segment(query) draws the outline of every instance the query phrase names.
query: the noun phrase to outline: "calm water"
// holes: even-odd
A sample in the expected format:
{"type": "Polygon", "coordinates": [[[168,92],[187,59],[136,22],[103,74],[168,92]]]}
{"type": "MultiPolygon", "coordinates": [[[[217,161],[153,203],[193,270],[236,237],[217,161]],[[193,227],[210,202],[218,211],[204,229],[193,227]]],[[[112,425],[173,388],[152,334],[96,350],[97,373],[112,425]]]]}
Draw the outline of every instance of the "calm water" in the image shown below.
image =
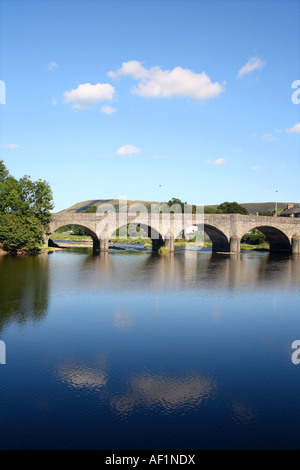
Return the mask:
{"type": "Polygon", "coordinates": [[[291,343],[300,337],[299,285],[300,281],[300,258],[288,256],[273,257],[266,253],[248,253],[240,255],[215,255],[210,252],[181,252],[166,258],[143,252],[113,252],[94,258],[88,250],[81,249],[37,257],[0,257],[0,339],[6,342],[8,364],[0,366],[0,448],[153,449],[219,449],[300,448],[300,367],[291,362],[291,343]]]}

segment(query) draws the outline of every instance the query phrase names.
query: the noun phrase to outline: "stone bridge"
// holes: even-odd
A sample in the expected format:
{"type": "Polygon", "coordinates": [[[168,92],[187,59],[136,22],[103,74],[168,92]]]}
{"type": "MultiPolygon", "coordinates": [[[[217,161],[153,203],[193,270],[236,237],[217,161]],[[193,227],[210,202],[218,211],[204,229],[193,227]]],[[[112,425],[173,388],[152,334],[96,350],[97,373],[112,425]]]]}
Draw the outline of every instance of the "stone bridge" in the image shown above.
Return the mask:
{"type": "Polygon", "coordinates": [[[300,219],[294,218],[268,217],[252,215],[230,214],[191,214],[187,217],[183,214],[162,214],[134,213],[114,213],[114,224],[107,223],[109,214],[65,213],[53,214],[53,219],[45,235],[45,243],[48,244],[49,236],[59,228],[66,225],[75,225],[84,229],[92,238],[95,251],[107,251],[109,240],[116,230],[130,223],[138,225],[146,231],[153,242],[153,249],[156,250],[162,246],[168,247],[170,251],[174,251],[174,239],[181,235],[182,231],[192,225],[197,226],[209,236],[212,242],[212,250],[218,252],[239,253],[241,238],[252,229],[258,229],[265,235],[270,245],[270,252],[285,252],[300,253],[300,219]]]}

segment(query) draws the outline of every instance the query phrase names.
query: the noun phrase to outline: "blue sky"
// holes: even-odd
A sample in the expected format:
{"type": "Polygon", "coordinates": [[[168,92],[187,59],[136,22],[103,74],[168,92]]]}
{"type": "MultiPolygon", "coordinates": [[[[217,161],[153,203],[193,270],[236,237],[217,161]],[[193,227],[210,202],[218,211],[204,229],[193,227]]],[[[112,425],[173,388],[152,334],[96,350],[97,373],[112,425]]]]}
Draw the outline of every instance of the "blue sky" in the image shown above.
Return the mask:
{"type": "Polygon", "coordinates": [[[190,203],[215,204],[225,201],[252,202],[274,201],[277,189],[279,201],[299,201],[300,105],[292,103],[292,82],[300,79],[300,2],[295,0],[276,1],[184,0],[76,0],[1,0],[1,22],[0,79],[6,83],[6,105],[1,104],[0,156],[16,178],[28,174],[34,179],[47,179],[52,187],[57,211],[84,200],[126,196],[130,199],[154,200],[178,197],[190,203]]]}

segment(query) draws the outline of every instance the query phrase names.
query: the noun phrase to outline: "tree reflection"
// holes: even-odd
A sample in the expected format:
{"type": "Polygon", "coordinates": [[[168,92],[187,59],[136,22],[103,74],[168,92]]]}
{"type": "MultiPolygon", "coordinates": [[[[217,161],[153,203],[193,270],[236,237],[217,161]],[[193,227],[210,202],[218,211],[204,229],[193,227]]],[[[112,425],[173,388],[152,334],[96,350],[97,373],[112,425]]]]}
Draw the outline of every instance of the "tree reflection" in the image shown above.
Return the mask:
{"type": "Polygon", "coordinates": [[[0,256],[0,332],[7,326],[13,322],[21,325],[29,321],[39,321],[47,315],[49,293],[48,292],[48,255],[43,255],[39,256],[14,257],[8,256],[0,256]]]}

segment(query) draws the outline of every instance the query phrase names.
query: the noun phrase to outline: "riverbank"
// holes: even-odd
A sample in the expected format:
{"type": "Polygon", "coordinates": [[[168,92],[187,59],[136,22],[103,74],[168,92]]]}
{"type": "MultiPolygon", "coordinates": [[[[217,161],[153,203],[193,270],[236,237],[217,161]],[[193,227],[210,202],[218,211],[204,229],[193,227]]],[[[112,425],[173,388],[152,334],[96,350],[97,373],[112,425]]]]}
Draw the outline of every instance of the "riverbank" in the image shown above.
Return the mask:
{"type": "MultiPolygon", "coordinates": [[[[89,248],[93,247],[93,243],[91,237],[82,236],[78,236],[66,234],[55,234],[55,237],[51,238],[51,239],[56,246],[48,248],[53,251],[58,250],[62,250],[66,248],[82,248],[84,247],[89,248]]],[[[122,239],[114,238],[109,240],[110,245],[115,245],[116,247],[130,245],[143,245],[145,249],[152,250],[152,243],[151,239],[136,238],[132,238],[122,239]]],[[[242,243],[241,246],[241,251],[269,251],[269,244],[265,243],[260,245],[253,245],[242,243]]],[[[189,241],[185,240],[175,240],[175,248],[186,248],[193,247],[193,243],[189,241]]],[[[203,243],[203,248],[212,248],[212,241],[207,241],[203,243]]]]}

